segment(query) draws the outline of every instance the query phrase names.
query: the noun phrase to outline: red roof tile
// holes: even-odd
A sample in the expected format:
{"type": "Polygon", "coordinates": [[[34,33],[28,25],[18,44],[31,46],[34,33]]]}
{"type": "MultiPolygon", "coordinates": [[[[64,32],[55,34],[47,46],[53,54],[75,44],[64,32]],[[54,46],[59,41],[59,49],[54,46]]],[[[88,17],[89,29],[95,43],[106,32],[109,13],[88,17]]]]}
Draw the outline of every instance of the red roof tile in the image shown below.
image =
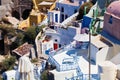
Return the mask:
{"type": "Polygon", "coordinates": [[[24,44],[17,48],[12,51],[13,52],[21,56],[22,56],[29,53],[31,48],[32,48],[32,44],[24,43],[24,44]]]}

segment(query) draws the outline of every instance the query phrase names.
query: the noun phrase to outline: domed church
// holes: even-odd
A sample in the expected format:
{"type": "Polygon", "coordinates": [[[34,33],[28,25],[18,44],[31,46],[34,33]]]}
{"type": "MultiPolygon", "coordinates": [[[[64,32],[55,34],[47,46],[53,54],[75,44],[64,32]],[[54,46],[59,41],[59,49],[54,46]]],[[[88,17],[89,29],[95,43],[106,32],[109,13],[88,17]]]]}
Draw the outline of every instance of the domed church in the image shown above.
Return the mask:
{"type": "Polygon", "coordinates": [[[119,10],[120,5],[120,1],[115,1],[111,3],[106,10],[105,14],[104,15],[104,26],[103,30],[115,38],[119,40],[120,40],[120,8],[119,10]]]}

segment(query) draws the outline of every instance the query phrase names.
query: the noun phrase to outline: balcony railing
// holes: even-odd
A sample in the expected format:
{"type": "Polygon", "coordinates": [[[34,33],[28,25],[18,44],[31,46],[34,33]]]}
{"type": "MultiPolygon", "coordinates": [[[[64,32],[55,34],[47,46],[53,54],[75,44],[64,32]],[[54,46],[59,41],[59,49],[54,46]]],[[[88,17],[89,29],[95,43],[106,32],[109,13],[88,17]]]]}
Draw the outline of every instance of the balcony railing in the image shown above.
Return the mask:
{"type": "MultiPolygon", "coordinates": [[[[56,66],[56,69],[57,71],[68,71],[68,70],[73,70],[73,69],[76,69],[78,66],[77,62],[76,61],[71,61],[71,60],[73,60],[73,58],[69,58],[68,61],[63,61],[63,64],[60,65],[52,56],[49,56],[48,60],[52,65],[56,66]],[[70,59],[72,59],[70,60],[70,59]],[[69,61],[70,60],[70,61],[69,61]]],[[[67,58],[63,60],[67,60],[67,58]]]]}
{"type": "MultiPolygon", "coordinates": [[[[89,74],[82,74],[78,76],[74,76],[71,78],[65,78],[65,80],[89,80],[89,74]]],[[[92,80],[100,80],[99,74],[92,74],[90,75],[91,79],[92,80]]]]}

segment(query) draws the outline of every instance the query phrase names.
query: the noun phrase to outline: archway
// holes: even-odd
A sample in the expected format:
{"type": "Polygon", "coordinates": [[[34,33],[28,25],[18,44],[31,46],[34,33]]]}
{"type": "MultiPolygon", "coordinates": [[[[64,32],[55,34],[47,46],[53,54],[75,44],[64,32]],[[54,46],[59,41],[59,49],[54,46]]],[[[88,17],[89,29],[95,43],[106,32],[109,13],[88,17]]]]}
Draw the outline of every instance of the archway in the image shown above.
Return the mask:
{"type": "Polygon", "coordinates": [[[23,11],[22,16],[22,17],[24,20],[27,19],[31,11],[30,9],[27,9],[23,11]]]}
{"type": "Polygon", "coordinates": [[[0,40],[0,55],[3,54],[4,54],[4,40],[2,40],[4,39],[0,40]]]}
{"type": "Polygon", "coordinates": [[[15,11],[13,11],[12,14],[12,16],[20,20],[20,16],[19,12],[15,11]]]}
{"type": "Polygon", "coordinates": [[[0,6],[1,4],[1,0],[0,1],[0,6]]]}

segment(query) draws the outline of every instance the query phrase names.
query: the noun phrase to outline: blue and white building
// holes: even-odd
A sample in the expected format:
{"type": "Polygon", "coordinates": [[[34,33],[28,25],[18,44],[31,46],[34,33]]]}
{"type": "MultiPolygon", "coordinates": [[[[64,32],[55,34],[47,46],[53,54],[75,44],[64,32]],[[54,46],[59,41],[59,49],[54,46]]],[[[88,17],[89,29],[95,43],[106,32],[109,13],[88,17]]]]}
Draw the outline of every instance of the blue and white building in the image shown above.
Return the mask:
{"type": "Polygon", "coordinates": [[[63,21],[77,12],[78,12],[78,11],[80,7],[80,5],[81,5],[85,2],[87,2],[87,0],[61,0],[57,2],[56,5],[56,10],[50,11],[48,11],[48,21],[51,23],[59,23],[63,22],[63,21]]]}
{"type": "Polygon", "coordinates": [[[64,0],[60,2],[57,2],[56,7],[57,8],[58,8],[61,13],[60,16],[60,22],[62,22],[69,17],[74,14],[79,10],[80,6],[81,5],[88,0],[64,0]]]}

